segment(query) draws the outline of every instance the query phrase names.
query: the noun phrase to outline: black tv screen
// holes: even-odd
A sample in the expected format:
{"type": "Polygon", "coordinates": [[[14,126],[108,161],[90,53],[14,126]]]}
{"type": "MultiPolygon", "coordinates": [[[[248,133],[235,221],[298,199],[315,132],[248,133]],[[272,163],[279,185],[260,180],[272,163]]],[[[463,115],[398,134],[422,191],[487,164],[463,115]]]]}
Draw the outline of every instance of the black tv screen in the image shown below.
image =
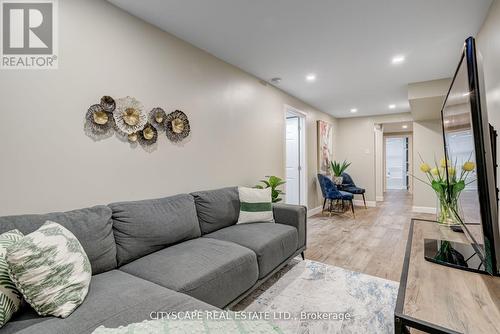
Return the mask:
{"type": "MultiPolygon", "coordinates": [[[[492,148],[492,140],[485,101],[485,95],[481,64],[476,51],[474,38],[470,37],[465,42],[463,53],[441,112],[448,179],[453,177],[466,175],[465,188],[460,192],[458,209],[456,213],[462,225],[483,263],[483,270],[491,274],[498,275],[499,271],[500,242],[499,227],[497,212],[498,208],[495,174],[495,157],[492,148]],[[466,162],[470,163],[462,168],[466,162]],[[466,172],[473,167],[472,171],[466,172]]],[[[448,187],[448,195],[450,201],[454,198],[452,188],[448,187]]]]}

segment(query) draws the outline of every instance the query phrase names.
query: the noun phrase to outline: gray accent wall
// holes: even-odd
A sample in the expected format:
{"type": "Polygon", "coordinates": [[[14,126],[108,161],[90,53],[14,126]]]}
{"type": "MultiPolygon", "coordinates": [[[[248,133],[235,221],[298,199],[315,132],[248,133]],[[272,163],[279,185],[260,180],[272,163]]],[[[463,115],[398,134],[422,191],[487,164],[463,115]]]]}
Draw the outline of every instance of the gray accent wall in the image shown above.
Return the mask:
{"type": "Polygon", "coordinates": [[[252,185],[265,175],[284,175],[284,105],[290,105],[307,113],[307,143],[308,205],[312,209],[321,205],[315,182],[317,164],[316,121],[320,119],[336,123],[334,118],[185,42],[101,0],[59,0],[59,70],[13,70],[0,72],[0,130],[2,141],[0,145],[0,215],[60,211],[106,203],[151,198],[234,185],[252,185]],[[89,106],[98,102],[102,94],[117,97],[134,96],[148,109],[162,105],[168,112],[180,108],[190,117],[192,134],[183,144],[174,145],[161,134],[156,151],[149,153],[139,147],[133,148],[114,137],[95,142],[84,134],[84,115],[89,106]]]}

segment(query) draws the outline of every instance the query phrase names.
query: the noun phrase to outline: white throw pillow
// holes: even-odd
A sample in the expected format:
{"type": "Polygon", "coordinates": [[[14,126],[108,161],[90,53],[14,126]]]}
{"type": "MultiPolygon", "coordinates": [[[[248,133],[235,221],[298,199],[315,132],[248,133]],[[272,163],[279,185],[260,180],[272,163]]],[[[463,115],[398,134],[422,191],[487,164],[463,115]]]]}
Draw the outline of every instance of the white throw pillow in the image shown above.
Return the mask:
{"type": "Polygon", "coordinates": [[[91,278],[91,265],[83,248],[75,236],[64,227],[54,222],[47,221],[44,225],[7,248],[6,261],[9,268],[9,275],[26,300],[36,311],[39,315],[44,316],[50,315],[64,318],[70,315],[84,300],[87,294],[91,278]]]}
{"type": "Polygon", "coordinates": [[[23,297],[9,276],[8,266],[5,260],[5,257],[7,248],[23,238],[23,234],[17,230],[11,230],[0,235],[0,327],[4,326],[9,321],[12,316],[19,308],[23,297]]]}
{"type": "Polygon", "coordinates": [[[243,187],[239,187],[240,212],[237,224],[257,222],[274,222],[272,207],[271,188],[261,189],[243,187]]]}

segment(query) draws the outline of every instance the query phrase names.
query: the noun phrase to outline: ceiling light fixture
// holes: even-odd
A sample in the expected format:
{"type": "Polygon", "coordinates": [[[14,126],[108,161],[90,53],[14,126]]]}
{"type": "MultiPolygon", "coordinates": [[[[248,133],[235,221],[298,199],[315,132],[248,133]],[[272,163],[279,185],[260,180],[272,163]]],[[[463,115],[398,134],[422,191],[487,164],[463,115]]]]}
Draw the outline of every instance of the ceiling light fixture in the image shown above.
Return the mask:
{"type": "Polygon", "coordinates": [[[359,110],[356,108],[351,108],[350,111],[351,113],[355,113],[359,110]]]}
{"type": "Polygon", "coordinates": [[[408,127],[408,125],[402,125],[403,130],[404,129],[407,129],[408,127]]]}
{"type": "Polygon", "coordinates": [[[405,60],[405,56],[401,55],[397,55],[392,58],[392,64],[400,64],[404,62],[405,60]]]}
{"type": "Polygon", "coordinates": [[[316,75],[311,73],[312,74],[308,74],[306,77],[306,79],[308,82],[312,82],[316,80],[316,75]]]}
{"type": "Polygon", "coordinates": [[[282,79],[283,78],[277,77],[275,77],[271,79],[271,83],[278,85],[281,83],[282,79]]]}
{"type": "Polygon", "coordinates": [[[395,104],[391,104],[387,107],[390,109],[395,109],[396,107],[396,105],[395,104]]]}

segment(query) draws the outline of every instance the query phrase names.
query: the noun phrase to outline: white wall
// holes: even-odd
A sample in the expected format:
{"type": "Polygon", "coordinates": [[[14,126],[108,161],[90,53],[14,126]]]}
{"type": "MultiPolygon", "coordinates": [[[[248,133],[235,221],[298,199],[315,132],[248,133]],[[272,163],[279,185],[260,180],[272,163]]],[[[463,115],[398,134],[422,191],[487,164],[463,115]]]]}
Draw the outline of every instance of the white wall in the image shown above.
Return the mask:
{"type": "Polygon", "coordinates": [[[376,176],[375,163],[376,159],[375,144],[375,124],[393,122],[408,121],[412,120],[410,113],[388,115],[337,119],[337,127],[336,136],[334,140],[335,144],[334,154],[334,158],[341,161],[345,159],[352,163],[347,171],[353,178],[357,185],[366,189],[366,197],[367,201],[376,201],[376,176]]]}
{"type": "Polygon", "coordinates": [[[204,189],[233,185],[252,185],[266,174],[284,176],[284,103],[307,112],[307,136],[309,207],[322,205],[315,188],[316,160],[316,120],[321,119],[335,123],[335,119],[288,95],[277,89],[262,83],[256,78],[130,15],[102,0],[59,0],[60,34],[59,70],[39,71],[0,71],[1,111],[0,134],[2,141],[0,145],[0,215],[65,210],[116,201],[151,198],[204,189]],[[128,95],[136,97],[148,108],[161,106],[168,110],[182,109],[190,116],[192,137],[181,145],[173,145],[164,136],[160,136],[157,150],[149,154],[139,147],[134,149],[114,137],[98,142],[91,141],[83,132],[84,114],[90,105],[98,102],[102,95],[120,97],[128,95]]]}
{"type": "MultiPolygon", "coordinates": [[[[500,131],[500,0],[495,0],[492,4],[487,17],[477,37],[477,46],[483,58],[483,66],[486,94],[486,98],[489,122],[494,126],[496,130],[500,131]]],[[[500,157],[500,146],[497,146],[497,157],[500,157]]],[[[498,176],[500,171],[497,169],[498,176]]]]}
{"type": "Polygon", "coordinates": [[[383,125],[378,123],[374,128],[375,153],[375,189],[376,193],[375,195],[376,201],[384,201],[384,184],[385,172],[383,171],[384,167],[384,148],[383,125]]]}
{"type": "MultiPolygon", "coordinates": [[[[439,163],[444,154],[444,145],[443,141],[441,120],[434,120],[432,121],[419,121],[413,123],[413,148],[414,152],[413,167],[414,175],[419,178],[425,180],[425,175],[420,170],[421,161],[420,157],[431,166],[435,166],[435,162],[439,163]]],[[[414,179],[413,188],[414,186],[413,197],[413,206],[415,211],[424,212],[435,212],[437,203],[437,198],[434,192],[430,186],[414,179]]]]}

